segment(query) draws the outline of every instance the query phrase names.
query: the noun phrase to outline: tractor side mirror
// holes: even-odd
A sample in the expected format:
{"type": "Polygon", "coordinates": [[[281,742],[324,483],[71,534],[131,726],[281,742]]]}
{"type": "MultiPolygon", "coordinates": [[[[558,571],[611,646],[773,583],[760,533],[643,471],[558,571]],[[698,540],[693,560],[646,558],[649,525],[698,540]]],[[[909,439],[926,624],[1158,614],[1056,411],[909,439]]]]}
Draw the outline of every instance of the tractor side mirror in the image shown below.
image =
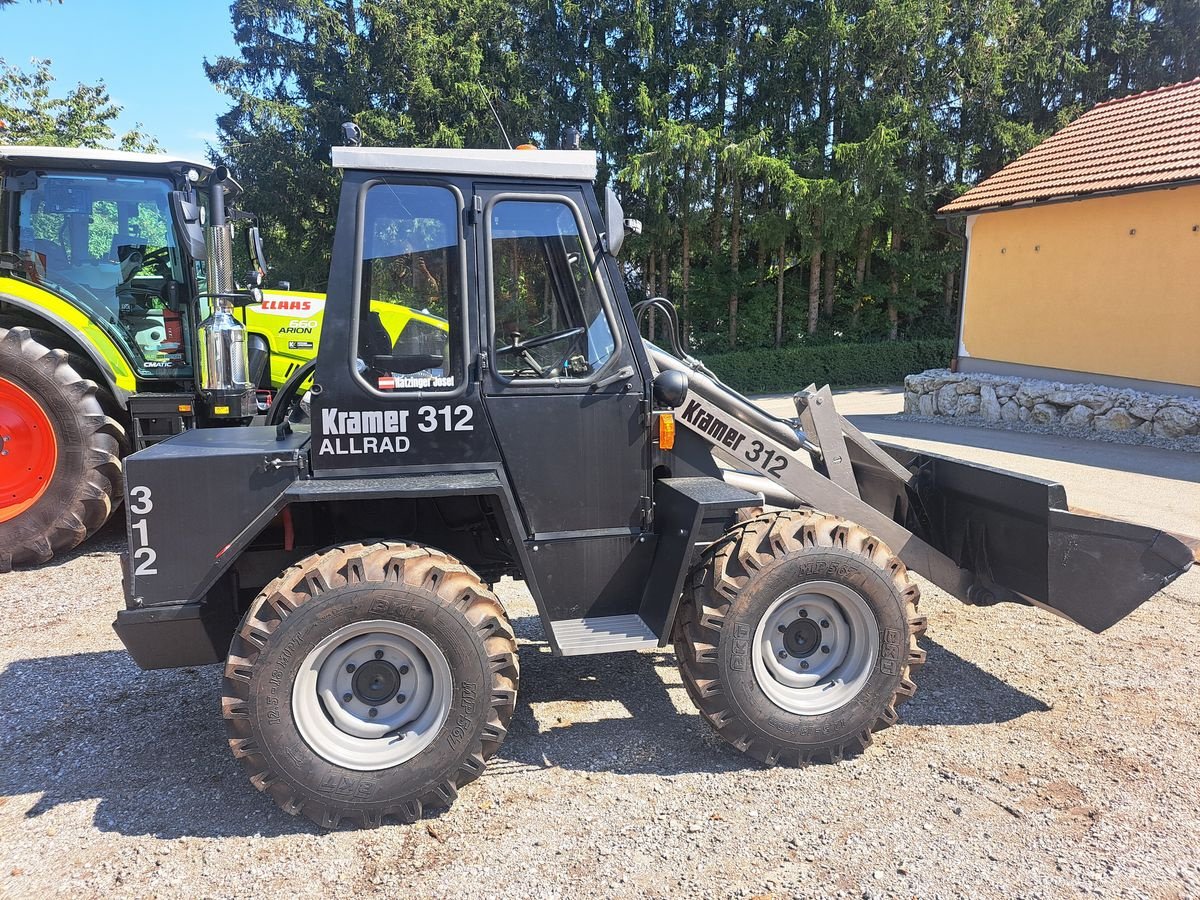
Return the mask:
{"type": "Polygon", "coordinates": [[[653,399],[657,407],[667,409],[675,409],[683,404],[687,396],[689,388],[689,380],[686,373],[672,369],[666,369],[658,374],[653,381],[653,399]]]}
{"type": "Polygon", "coordinates": [[[264,250],[259,227],[255,225],[248,228],[246,234],[247,249],[249,258],[259,272],[264,274],[268,271],[269,267],[264,250]]]}

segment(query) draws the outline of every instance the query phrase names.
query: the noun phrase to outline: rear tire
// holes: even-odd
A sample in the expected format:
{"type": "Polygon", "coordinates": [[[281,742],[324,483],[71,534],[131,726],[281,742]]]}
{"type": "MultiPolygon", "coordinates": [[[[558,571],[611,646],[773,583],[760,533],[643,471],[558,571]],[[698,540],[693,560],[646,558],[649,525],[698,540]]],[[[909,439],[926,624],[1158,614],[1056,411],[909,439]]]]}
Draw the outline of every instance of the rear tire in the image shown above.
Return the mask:
{"type": "Polygon", "coordinates": [[[370,828],[389,818],[415,822],[428,806],[450,806],[460,787],[478,777],[503,741],[513,714],[519,675],[515,638],[501,604],[470,569],[437,550],[396,543],[349,545],[305,558],[269,584],[252,603],[231,646],[224,677],[223,708],[231,748],[259,790],[267,792],[286,813],[304,814],[324,828],[336,828],[344,818],[370,828]]]}
{"type": "Polygon", "coordinates": [[[916,640],[926,629],[926,620],[915,613],[920,589],[909,580],[906,568],[879,539],[855,524],[820,512],[807,510],[764,513],[735,527],[709,549],[693,573],[674,631],[675,651],[689,696],[718,734],[736,748],[768,764],[802,764],[818,760],[835,762],[866,749],[874,732],[897,721],[896,707],[914,695],[913,675],[926,659],[916,640]]]}
{"type": "Polygon", "coordinates": [[[0,456],[0,573],[15,567],[47,562],[57,553],[72,549],[99,529],[124,495],[120,454],[127,445],[123,427],[105,412],[99,387],[75,370],[66,351],[49,348],[33,338],[27,327],[0,328],[0,436],[5,455],[0,456]]]}

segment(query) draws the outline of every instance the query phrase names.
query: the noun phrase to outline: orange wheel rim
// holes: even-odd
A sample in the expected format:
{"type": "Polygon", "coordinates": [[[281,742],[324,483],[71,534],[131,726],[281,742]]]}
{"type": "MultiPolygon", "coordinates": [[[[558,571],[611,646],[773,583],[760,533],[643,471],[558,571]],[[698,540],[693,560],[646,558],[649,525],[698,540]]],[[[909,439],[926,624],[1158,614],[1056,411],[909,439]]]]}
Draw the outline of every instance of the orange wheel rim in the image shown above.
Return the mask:
{"type": "Polygon", "coordinates": [[[0,377],[0,522],[9,521],[34,506],[50,485],[57,464],[57,439],[49,418],[38,402],[25,389],[10,381],[0,377]]]}

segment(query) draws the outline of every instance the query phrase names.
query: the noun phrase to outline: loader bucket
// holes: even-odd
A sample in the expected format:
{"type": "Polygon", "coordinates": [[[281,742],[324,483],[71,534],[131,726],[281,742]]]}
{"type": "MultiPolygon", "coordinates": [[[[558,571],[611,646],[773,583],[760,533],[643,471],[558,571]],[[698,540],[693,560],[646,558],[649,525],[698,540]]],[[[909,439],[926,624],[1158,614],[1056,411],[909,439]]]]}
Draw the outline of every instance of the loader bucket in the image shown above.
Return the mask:
{"type": "Polygon", "coordinates": [[[1122,619],[1190,567],[1198,551],[1178,536],[1154,528],[1070,509],[1061,484],[909,449],[884,445],[887,452],[917,475],[909,493],[908,527],[976,577],[968,601],[985,605],[1006,600],[1025,601],[1058,614],[1098,634],[1122,619]]]}

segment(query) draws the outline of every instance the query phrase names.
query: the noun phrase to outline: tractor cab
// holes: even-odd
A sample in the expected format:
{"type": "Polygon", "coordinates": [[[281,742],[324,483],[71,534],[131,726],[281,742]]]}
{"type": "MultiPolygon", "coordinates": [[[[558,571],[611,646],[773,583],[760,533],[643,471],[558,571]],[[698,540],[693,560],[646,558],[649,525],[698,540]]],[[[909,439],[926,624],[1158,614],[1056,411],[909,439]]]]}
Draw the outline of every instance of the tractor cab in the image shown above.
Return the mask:
{"type": "Polygon", "coordinates": [[[195,298],[204,279],[204,253],[194,258],[195,248],[181,238],[188,223],[179,221],[172,197],[179,192],[195,193],[212,171],[210,166],[163,156],[55,148],[11,147],[0,150],[3,169],[3,194],[0,198],[1,250],[6,274],[49,292],[80,310],[118,345],[141,380],[190,378],[195,361],[195,298]]]}

